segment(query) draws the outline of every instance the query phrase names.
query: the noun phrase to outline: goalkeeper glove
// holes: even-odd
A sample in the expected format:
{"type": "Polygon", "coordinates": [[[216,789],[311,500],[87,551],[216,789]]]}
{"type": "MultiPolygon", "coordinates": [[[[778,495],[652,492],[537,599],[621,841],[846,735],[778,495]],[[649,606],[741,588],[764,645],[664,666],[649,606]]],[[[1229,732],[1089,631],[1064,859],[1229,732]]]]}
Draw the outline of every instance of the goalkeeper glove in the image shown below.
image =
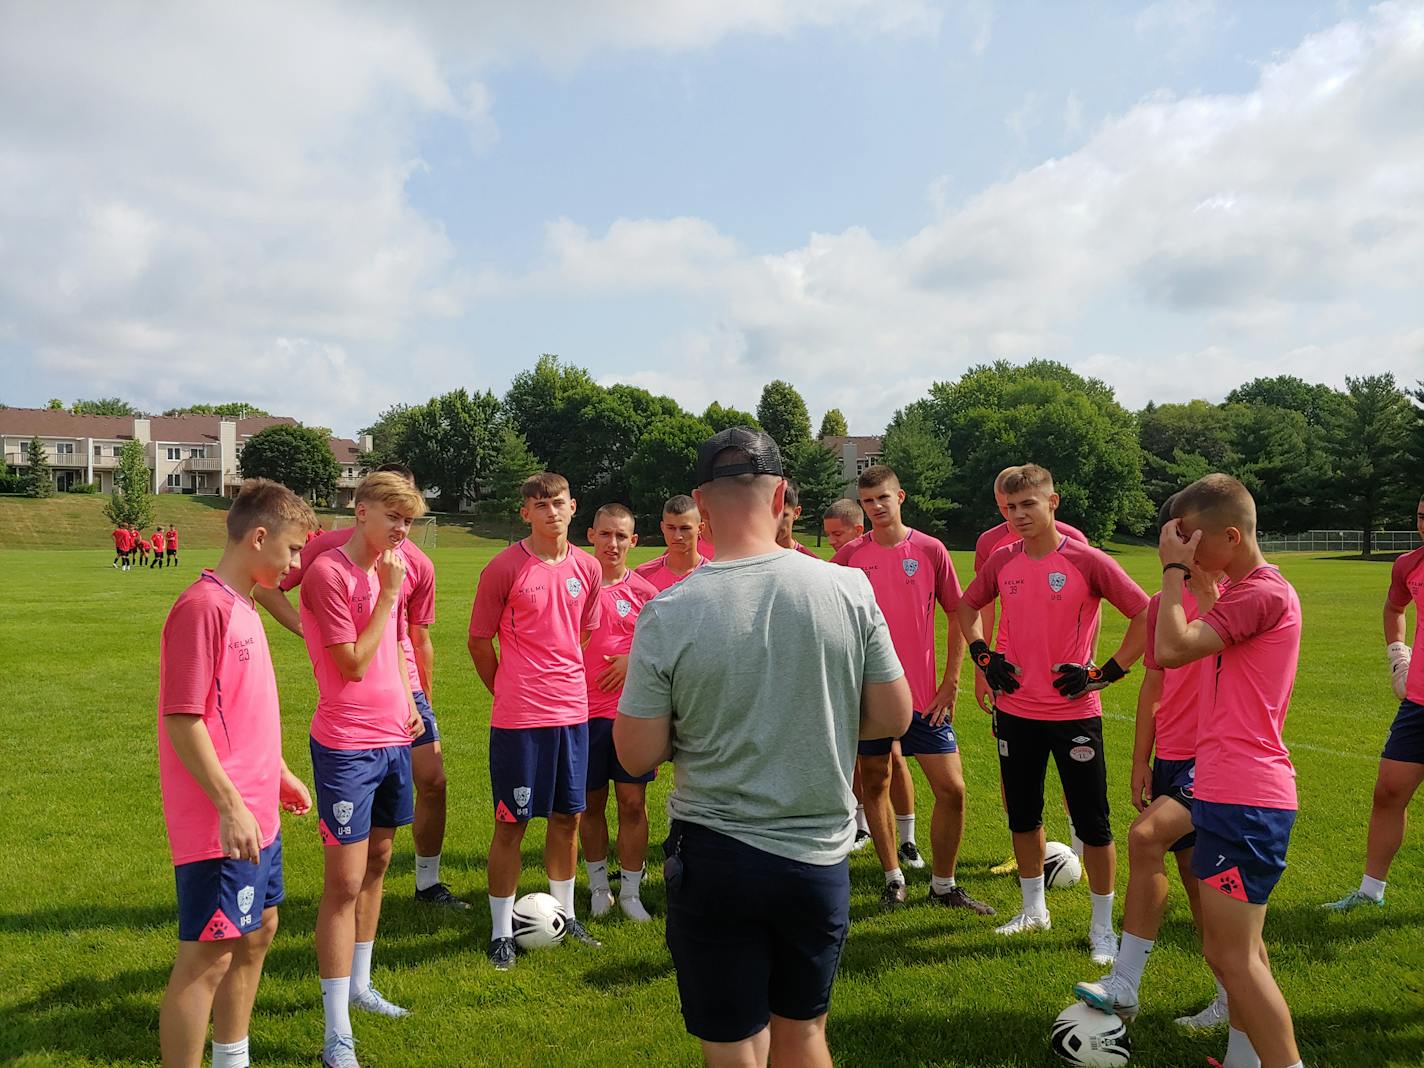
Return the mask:
{"type": "Polygon", "coordinates": [[[1100,669],[1090,661],[1084,664],[1068,663],[1054,665],[1052,670],[1061,674],[1054,680],[1054,686],[1063,697],[1078,698],[1089,692],[1099,691],[1124,677],[1128,673],[1119,666],[1115,659],[1110,658],[1100,669]]]}
{"type": "Polygon", "coordinates": [[[1401,701],[1405,699],[1406,688],[1411,662],[1411,649],[1405,642],[1394,642],[1387,645],[1387,655],[1390,667],[1393,687],[1395,694],[1401,701]]]}
{"type": "Polygon", "coordinates": [[[1016,676],[1020,675],[1020,668],[1012,663],[1001,653],[991,650],[985,641],[977,640],[971,644],[969,652],[976,666],[983,674],[993,691],[1009,694],[1015,692],[1021,685],[1016,676]]]}

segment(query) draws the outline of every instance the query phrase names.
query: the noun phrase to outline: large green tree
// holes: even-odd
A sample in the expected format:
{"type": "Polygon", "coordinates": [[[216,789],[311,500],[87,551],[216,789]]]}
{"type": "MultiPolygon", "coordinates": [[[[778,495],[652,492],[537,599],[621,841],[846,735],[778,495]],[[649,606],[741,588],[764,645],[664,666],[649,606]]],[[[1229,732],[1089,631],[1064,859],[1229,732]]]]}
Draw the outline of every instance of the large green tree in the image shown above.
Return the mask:
{"type": "Polygon", "coordinates": [[[719,402],[714,401],[707,406],[701,417],[702,421],[710,426],[714,434],[735,426],[744,426],[754,429],[760,429],[760,425],[754,414],[723,405],[719,402]]]}
{"type": "Polygon", "coordinates": [[[25,495],[35,498],[46,498],[55,495],[55,485],[45,446],[36,435],[29,442],[27,451],[28,465],[23,474],[21,483],[22,491],[25,495]]]}
{"type": "Polygon", "coordinates": [[[328,434],[322,429],[280,424],[264,429],[246,440],[239,455],[239,470],[242,478],[263,477],[282,483],[298,494],[318,500],[333,501],[341,468],[330,447],[328,434]]]}
{"type": "Polygon", "coordinates": [[[757,419],[761,426],[776,442],[784,455],[794,446],[809,440],[811,436],[810,420],[807,407],[800,393],[790,384],[782,380],[774,380],[763,388],[756,411],[757,419]]]}
{"type": "Polygon", "coordinates": [[[1142,452],[1144,490],[1154,506],[1160,506],[1171,494],[1206,474],[1216,471],[1231,471],[1237,462],[1232,445],[1232,423],[1228,409],[1202,400],[1193,400],[1185,403],[1150,404],[1138,414],[1139,436],[1142,452]]]}
{"type": "Polygon", "coordinates": [[[642,529],[654,529],[665,501],[672,496],[688,493],[693,487],[697,449],[713,432],[710,426],[698,418],[685,414],[661,416],[646,429],[627,465],[631,504],[642,529]]]}
{"type": "Polygon", "coordinates": [[[805,520],[815,529],[819,546],[822,533],[821,516],[825,508],[844,493],[845,484],[839,457],[816,441],[808,441],[792,446],[785,458],[786,472],[796,483],[805,520]]]}
{"type": "Polygon", "coordinates": [[[500,432],[504,423],[502,406],[493,393],[488,391],[471,395],[462,387],[431,399],[425,404],[402,410],[399,419],[400,435],[390,448],[391,458],[407,464],[415,475],[418,484],[438,493],[441,511],[457,511],[464,500],[478,500],[489,481],[500,445],[500,432]]]}
{"type": "Polygon", "coordinates": [[[1362,531],[1364,555],[1372,553],[1372,533],[1387,519],[1398,522],[1418,499],[1419,491],[1410,464],[1411,434],[1416,416],[1406,394],[1399,388],[1392,374],[1347,377],[1344,401],[1335,414],[1330,434],[1336,475],[1336,497],[1355,529],[1362,531]]]}
{"type": "Polygon", "coordinates": [[[105,514],[114,525],[131,525],[142,531],[154,525],[154,495],[152,491],[153,475],[147,464],[144,446],[139,441],[131,439],[123,443],[114,476],[115,489],[105,507],[105,514]]]}
{"type": "Polygon", "coordinates": [[[882,444],[882,462],[895,471],[906,494],[901,516],[909,526],[939,535],[946,530],[955,510],[951,480],[954,473],[952,458],[934,423],[932,403],[921,399],[896,412],[885,432],[882,444]]]}
{"type": "Polygon", "coordinates": [[[168,417],[191,415],[211,415],[229,419],[242,419],[269,416],[269,412],[246,401],[235,401],[213,404],[203,403],[168,409],[163,414],[168,417]]]}
{"type": "Polygon", "coordinates": [[[84,399],[76,400],[69,409],[75,414],[84,415],[130,417],[144,414],[128,402],[118,397],[111,397],[88,400],[84,399]]]}
{"type": "Polygon", "coordinates": [[[823,416],[820,426],[818,438],[822,439],[834,436],[847,436],[849,432],[846,418],[839,408],[831,408],[823,416]]]}
{"type": "Polygon", "coordinates": [[[577,404],[577,398],[599,388],[586,370],[564,362],[555,354],[542,354],[532,369],[521,372],[514,377],[504,399],[506,411],[514,427],[524,437],[529,449],[547,465],[557,453],[564,436],[564,420],[570,408],[577,404]]]}

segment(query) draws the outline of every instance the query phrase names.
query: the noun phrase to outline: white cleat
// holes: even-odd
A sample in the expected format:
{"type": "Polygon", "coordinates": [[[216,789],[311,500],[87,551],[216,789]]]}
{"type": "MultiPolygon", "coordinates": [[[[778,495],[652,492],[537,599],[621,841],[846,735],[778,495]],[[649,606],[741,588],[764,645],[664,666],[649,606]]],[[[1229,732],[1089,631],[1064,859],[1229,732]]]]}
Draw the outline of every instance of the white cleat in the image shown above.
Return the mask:
{"type": "Polygon", "coordinates": [[[351,1008],[361,1011],[393,1018],[398,1018],[410,1015],[409,1010],[398,1006],[388,1000],[373,987],[369,987],[359,993],[353,993],[350,998],[350,1004],[351,1008]]]}
{"type": "Polygon", "coordinates": [[[1111,966],[1115,961],[1118,951],[1118,939],[1112,928],[1100,929],[1090,929],[1088,939],[1093,963],[1102,966],[1111,966]]]}
{"type": "Polygon", "coordinates": [[[1206,1007],[1194,1015],[1177,1018],[1174,1023],[1180,1028],[1189,1032],[1214,1029],[1229,1022],[1228,1005],[1221,997],[1217,997],[1206,1007]]]}
{"type": "Polygon", "coordinates": [[[619,906],[627,918],[638,923],[650,922],[652,917],[638,897],[619,897],[619,906]]]}
{"type": "Polygon", "coordinates": [[[995,933],[1005,937],[1051,929],[1051,920],[1049,914],[1034,915],[1021,912],[1006,923],[995,928],[995,933]]]}
{"type": "Polygon", "coordinates": [[[591,892],[591,915],[596,918],[605,916],[611,911],[614,905],[614,897],[611,890],[604,888],[591,892]]]}
{"type": "Polygon", "coordinates": [[[1135,995],[1115,973],[1109,973],[1096,982],[1082,982],[1074,985],[1074,993],[1082,1002],[1102,1012],[1117,1015],[1126,1022],[1134,1020],[1139,1012],[1139,1003],[1135,995]]]}

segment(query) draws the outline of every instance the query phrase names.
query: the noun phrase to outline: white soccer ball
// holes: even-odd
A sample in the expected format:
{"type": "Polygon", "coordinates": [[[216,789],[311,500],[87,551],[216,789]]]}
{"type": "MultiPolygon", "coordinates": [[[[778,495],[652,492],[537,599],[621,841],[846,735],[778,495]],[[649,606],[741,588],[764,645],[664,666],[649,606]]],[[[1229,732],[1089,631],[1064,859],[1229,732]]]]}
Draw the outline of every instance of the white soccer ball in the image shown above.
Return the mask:
{"type": "Polygon", "coordinates": [[[1115,1068],[1128,1064],[1130,1055],[1130,1046],[1125,1023],[1116,1015],[1104,1013],[1079,1001],[1063,1011],[1056,1019],[1051,1029],[1050,1042],[1053,1052],[1066,1063],[1083,1068],[1115,1068]]]}
{"type": "Polygon", "coordinates": [[[524,950],[538,949],[556,945],[562,941],[567,929],[567,917],[558,900],[548,893],[536,892],[527,894],[516,901],[513,910],[513,934],[517,945],[524,950]]]}
{"type": "Polygon", "coordinates": [[[1081,862],[1070,846],[1060,842],[1051,841],[1046,844],[1044,863],[1044,888],[1065,888],[1073,886],[1080,880],[1082,873],[1081,862]]]}

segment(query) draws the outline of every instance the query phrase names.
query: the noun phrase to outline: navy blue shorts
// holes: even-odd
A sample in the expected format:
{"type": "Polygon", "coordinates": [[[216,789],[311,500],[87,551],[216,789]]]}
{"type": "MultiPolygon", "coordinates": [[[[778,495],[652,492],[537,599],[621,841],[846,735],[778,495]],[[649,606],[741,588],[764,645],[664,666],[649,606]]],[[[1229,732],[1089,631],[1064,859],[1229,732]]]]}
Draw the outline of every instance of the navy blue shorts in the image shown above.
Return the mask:
{"type": "Polygon", "coordinates": [[[353,750],[341,750],[325,747],[313,738],[310,742],[315,785],[319,832],[324,845],[345,845],[368,839],[372,827],[396,828],[413,822],[413,791],[409,745],[353,750]]]}
{"type": "Polygon", "coordinates": [[[1224,894],[1244,902],[1264,904],[1286,868],[1286,855],[1291,831],[1296,818],[1296,810],[1279,809],[1208,802],[1196,798],[1192,811],[1197,840],[1192,859],[1192,873],[1203,882],[1224,894]]]}
{"type": "Polygon", "coordinates": [[[1424,707],[1405,698],[1401,703],[1391,727],[1382,754],[1381,758],[1410,763],[1424,763],[1424,707]]]}
{"type": "Polygon", "coordinates": [[[412,739],[411,744],[413,748],[431,744],[439,740],[439,733],[435,715],[428,699],[424,692],[416,689],[413,693],[414,702],[424,725],[424,731],[419,737],[412,739]]]}
{"type": "Polygon", "coordinates": [[[664,872],[667,898],[666,942],[675,965],[682,1012],[688,1033],[712,1043],[742,1041],[767,1027],[771,1014],[795,1020],[813,1020],[828,1011],[834,979],[849,925],[849,863],[845,860],[826,866],[806,864],[763,851],[703,826],[675,820],[671,826],[664,872]]]}
{"type": "MultiPolygon", "coordinates": [[[[1159,758],[1154,759],[1152,770],[1151,790],[1154,800],[1158,797],[1168,797],[1180,804],[1190,813],[1193,807],[1193,798],[1195,763],[1194,758],[1176,760],[1159,758]]],[[[1178,839],[1170,848],[1173,853],[1193,848],[1196,838],[1195,832],[1191,832],[1178,839]]]]}
{"type": "Polygon", "coordinates": [[[239,938],[261,927],[262,912],[281,903],[285,897],[281,832],[270,844],[262,849],[257,863],[223,858],[197,861],[175,866],[178,912],[179,941],[217,941],[239,938]]]}
{"type": "Polygon", "coordinates": [[[588,740],[586,784],[589,791],[605,789],[609,781],[632,784],[648,784],[656,779],[656,769],[640,776],[631,775],[622,765],[617,756],[613,740],[613,730],[614,718],[594,717],[588,721],[588,740]]]}
{"type": "Polygon", "coordinates": [[[589,743],[587,722],[569,726],[528,728],[491,728],[489,751],[490,775],[496,819],[508,823],[522,822],[552,813],[575,814],[584,812],[589,743]]]}
{"type": "MultiPolygon", "coordinates": [[[[958,752],[957,739],[951,722],[947,720],[938,727],[932,727],[921,713],[915,712],[906,731],[899,739],[903,756],[952,754],[958,752]]],[[[894,739],[886,738],[858,742],[858,754],[868,756],[882,756],[890,753],[894,739]]]]}

